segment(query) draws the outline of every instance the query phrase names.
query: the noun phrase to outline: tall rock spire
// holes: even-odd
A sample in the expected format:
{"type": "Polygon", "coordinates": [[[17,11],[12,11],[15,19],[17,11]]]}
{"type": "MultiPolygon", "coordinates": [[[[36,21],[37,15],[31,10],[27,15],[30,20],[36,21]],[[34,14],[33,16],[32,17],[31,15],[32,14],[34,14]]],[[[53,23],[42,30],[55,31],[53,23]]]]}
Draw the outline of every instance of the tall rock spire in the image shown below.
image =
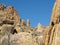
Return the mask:
{"type": "Polygon", "coordinates": [[[30,26],[30,20],[28,18],[27,22],[27,26],[30,26]]]}
{"type": "Polygon", "coordinates": [[[39,22],[37,27],[39,31],[42,27],[42,26],[39,22]]]}
{"type": "Polygon", "coordinates": [[[43,40],[44,44],[45,45],[60,45],[60,39],[59,41],[60,37],[60,0],[56,0],[56,1],[53,8],[52,13],[50,24],[44,31],[44,35],[43,33],[44,37],[43,36],[44,40],[43,38],[44,42],[43,40]]]}
{"type": "Polygon", "coordinates": [[[21,20],[21,25],[24,26],[26,25],[24,20],[21,20]]]}
{"type": "Polygon", "coordinates": [[[50,24],[52,25],[56,24],[60,22],[60,0],[56,0],[55,4],[54,5],[52,13],[51,20],[50,24]]]}

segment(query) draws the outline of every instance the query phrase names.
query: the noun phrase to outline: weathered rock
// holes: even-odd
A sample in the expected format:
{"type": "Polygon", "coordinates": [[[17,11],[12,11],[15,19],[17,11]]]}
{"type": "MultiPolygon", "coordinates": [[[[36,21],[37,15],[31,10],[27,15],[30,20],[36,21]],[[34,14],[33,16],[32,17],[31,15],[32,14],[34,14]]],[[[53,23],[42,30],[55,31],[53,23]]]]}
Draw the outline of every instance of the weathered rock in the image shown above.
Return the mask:
{"type": "Polygon", "coordinates": [[[49,41],[49,45],[60,45],[60,23],[58,24],[56,24],[53,28],[51,32],[50,40],[49,41]]]}
{"type": "Polygon", "coordinates": [[[44,39],[43,39],[44,41],[44,45],[59,45],[59,41],[60,43],[59,38],[58,36],[60,34],[56,32],[59,32],[59,29],[60,25],[59,27],[60,23],[59,25],[60,21],[60,0],[56,0],[55,5],[54,3],[54,7],[52,13],[50,25],[44,30],[44,39]]]}
{"type": "Polygon", "coordinates": [[[28,18],[27,22],[27,26],[30,26],[30,20],[28,18]]]}
{"type": "Polygon", "coordinates": [[[36,34],[34,35],[40,36],[41,35],[42,36],[44,28],[40,23],[39,23],[37,27],[37,28],[34,33],[36,34]]]}
{"type": "Polygon", "coordinates": [[[60,22],[60,0],[56,0],[55,5],[54,3],[54,7],[52,13],[51,20],[50,24],[52,25],[56,24],[60,22]]]}
{"type": "Polygon", "coordinates": [[[52,28],[54,28],[52,26],[48,26],[44,29],[43,34],[43,43],[44,45],[48,45],[49,44],[49,40],[52,28]]]}
{"type": "Polygon", "coordinates": [[[3,11],[4,9],[5,7],[6,9],[5,5],[1,4],[0,5],[0,10],[3,11]]]}
{"type": "Polygon", "coordinates": [[[20,19],[20,17],[18,15],[17,11],[15,10],[13,6],[5,7],[4,5],[0,5],[0,32],[1,32],[5,35],[1,36],[0,37],[0,45],[6,45],[4,44],[9,45],[9,44],[14,45],[59,45],[60,43],[60,30],[59,32],[60,28],[60,0],[56,0],[52,13],[50,24],[50,25],[45,27],[43,26],[39,23],[37,27],[38,28],[34,28],[30,26],[30,20],[26,21],[28,22],[26,24],[25,21],[20,19]],[[8,41],[8,39],[9,39],[9,40],[8,41]]]}
{"type": "MultiPolygon", "coordinates": [[[[5,25],[3,24],[13,25],[15,29],[16,26],[19,28],[18,25],[22,24],[20,22],[20,18],[17,12],[14,8],[13,6],[5,7],[5,5],[1,4],[0,7],[0,26],[5,25]]],[[[16,29],[18,31],[20,29],[16,29]]],[[[13,30],[12,31],[13,33],[13,30]]]]}
{"type": "Polygon", "coordinates": [[[43,45],[43,38],[42,40],[43,36],[36,36],[35,38],[38,45],[43,45]]]}
{"type": "Polygon", "coordinates": [[[17,11],[13,8],[15,7],[10,6],[5,8],[3,7],[6,7],[4,5],[0,5],[1,8],[4,8],[4,9],[4,11],[1,11],[2,9],[0,11],[0,22],[2,23],[3,20],[8,20],[6,19],[14,21],[14,25],[20,24],[20,18],[17,13],[17,11]]]}
{"type": "Polygon", "coordinates": [[[38,23],[37,28],[37,30],[40,30],[42,32],[44,28],[40,23],[38,23]]]}
{"type": "Polygon", "coordinates": [[[0,29],[3,34],[7,34],[7,32],[12,32],[14,28],[14,26],[6,24],[5,24],[1,26],[0,29]]]}
{"type": "MultiPolygon", "coordinates": [[[[17,34],[11,35],[10,36],[10,45],[37,45],[36,41],[32,36],[31,34],[24,32],[22,32],[17,34]]],[[[6,45],[4,44],[8,45],[8,36],[3,36],[3,38],[1,38],[2,42],[1,40],[1,45],[6,45]]]]}
{"type": "Polygon", "coordinates": [[[21,24],[22,26],[26,26],[25,21],[23,20],[21,20],[21,24]]]}
{"type": "Polygon", "coordinates": [[[21,27],[19,26],[15,26],[14,29],[16,29],[17,32],[21,32],[21,27]]]}

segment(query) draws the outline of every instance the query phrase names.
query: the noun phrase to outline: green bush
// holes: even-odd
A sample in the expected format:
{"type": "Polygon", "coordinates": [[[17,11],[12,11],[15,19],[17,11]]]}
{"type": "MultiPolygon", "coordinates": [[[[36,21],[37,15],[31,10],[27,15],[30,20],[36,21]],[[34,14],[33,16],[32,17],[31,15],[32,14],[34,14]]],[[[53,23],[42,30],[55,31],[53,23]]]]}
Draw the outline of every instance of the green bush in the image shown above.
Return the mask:
{"type": "Polygon", "coordinates": [[[0,31],[0,36],[2,34],[0,31]]]}
{"type": "Polygon", "coordinates": [[[40,45],[40,42],[38,41],[38,37],[36,37],[36,41],[38,45],[40,45]]]}

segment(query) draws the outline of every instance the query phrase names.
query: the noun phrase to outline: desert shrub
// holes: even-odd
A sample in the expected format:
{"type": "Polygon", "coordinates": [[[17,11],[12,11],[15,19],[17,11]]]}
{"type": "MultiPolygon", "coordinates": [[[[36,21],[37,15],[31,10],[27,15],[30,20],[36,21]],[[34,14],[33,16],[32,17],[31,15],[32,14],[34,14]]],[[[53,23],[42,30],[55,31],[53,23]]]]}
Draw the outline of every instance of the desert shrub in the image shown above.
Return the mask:
{"type": "Polygon", "coordinates": [[[0,36],[2,34],[0,31],[0,36]]]}

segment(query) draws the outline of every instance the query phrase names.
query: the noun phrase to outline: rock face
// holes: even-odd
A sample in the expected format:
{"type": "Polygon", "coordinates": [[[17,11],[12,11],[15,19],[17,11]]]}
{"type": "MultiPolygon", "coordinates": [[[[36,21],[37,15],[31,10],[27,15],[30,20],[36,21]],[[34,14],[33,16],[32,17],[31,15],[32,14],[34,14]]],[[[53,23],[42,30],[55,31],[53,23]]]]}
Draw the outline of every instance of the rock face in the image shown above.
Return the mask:
{"type": "Polygon", "coordinates": [[[5,7],[5,6],[1,4],[0,7],[0,26],[4,25],[5,24],[13,25],[14,27],[20,24],[20,18],[17,13],[17,11],[13,8],[15,7],[9,6],[10,7],[5,7]]]}
{"type": "Polygon", "coordinates": [[[24,20],[21,20],[21,25],[24,26],[26,25],[24,20]]]}
{"type": "Polygon", "coordinates": [[[45,27],[43,26],[39,23],[37,27],[35,28],[31,27],[30,24],[30,20],[27,21],[27,23],[19,17],[18,13],[17,12],[14,8],[13,6],[6,7],[5,5],[0,4],[0,45],[60,45],[60,0],[56,0],[56,1],[53,8],[52,13],[51,20],[49,25],[45,27]]]}
{"type": "Polygon", "coordinates": [[[60,33],[59,34],[60,30],[59,32],[60,27],[59,29],[60,25],[59,27],[60,23],[60,0],[56,0],[53,10],[51,21],[51,23],[52,21],[54,25],[51,31],[50,39],[49,44],[50,45],[59,45],[60,43],[59,39],[60,40],[59,38],[60,36],[59,37],[60,33]]]}
{"type": "Polygon", "coordinates": [[[60,22],[60,0],[56,0],[55,4],[54,5],[53,12],[52,10],[51,22],[49,22],[53,25],[56,24],[60,22]]]}
{"type": "Polygon", "coordinates": [[[1,29],[0,27],[1,32],[5,34],[5,33],[9,32],[13,32],[11,31],[15,28],[11,25],[5,24],[6,25],[2,25],[1,29]]]}
{"type": "Polygon", "coordinates": [[[43,27],[40,26],[40,25],[36,28],[31,27],[30,24],[30,20],[27,20],[27,24],[24,20],[20,19],[20,18],[17,12],[14,8],[15,7],[11,6],[6,7],[5,5],[1,4],[0,5],[0,45],[42,45],[41,40],[42,42],[42,34],[41,36],[43,28],[43,27]]]}
{"type": "MultiPolygon", "coordinates": [[[[5,9],[0,11],[0,18],[1,18],[1,21],[6,21],[9,22],[9,21],[13,21],[15,26],[17,24],[20,23],[19,21],[20,21],[20,19],[15,9],[11,6],[4,8],[5,9]],[[5,19],[3,20],[3,19],[5,19]],[[12,16],[13,15],[13,16],[12,16]]],[[[2,6],[1,4],[0,6],[2,6]]],[[[4,6],[3,7],[4,7],[4,6]]],[[[2,8],[2,7],[1,7],[2,8]]]]}
{"type": "Polygon", "coordinates": [[[59,42],[60,38],[60,30],[59,32],[60,28],[59,29],[60,25],[59,27],[60,23],[60,0],[56,0],[55,4],[54,5],[51,18],[50,25],[49,26],[45,28],[43,36],[43,39],[44,45],[60,45],[60,40],[59,42]]]}
{"type": "MultiPolygon", "coordinates": [[[[10,39],[9,42],[10,40],[10,45],[37,45],[36,41],[32,36],[31,34],[24,32],[22,32],[17,34],[11,35],[10,34],[10,39]]],[[[1,40],[1,45],[6,45],[4,44],[8,45],[8,36],[7,35],[2,38],[1,37],[2,42],[1,40]]]]}

